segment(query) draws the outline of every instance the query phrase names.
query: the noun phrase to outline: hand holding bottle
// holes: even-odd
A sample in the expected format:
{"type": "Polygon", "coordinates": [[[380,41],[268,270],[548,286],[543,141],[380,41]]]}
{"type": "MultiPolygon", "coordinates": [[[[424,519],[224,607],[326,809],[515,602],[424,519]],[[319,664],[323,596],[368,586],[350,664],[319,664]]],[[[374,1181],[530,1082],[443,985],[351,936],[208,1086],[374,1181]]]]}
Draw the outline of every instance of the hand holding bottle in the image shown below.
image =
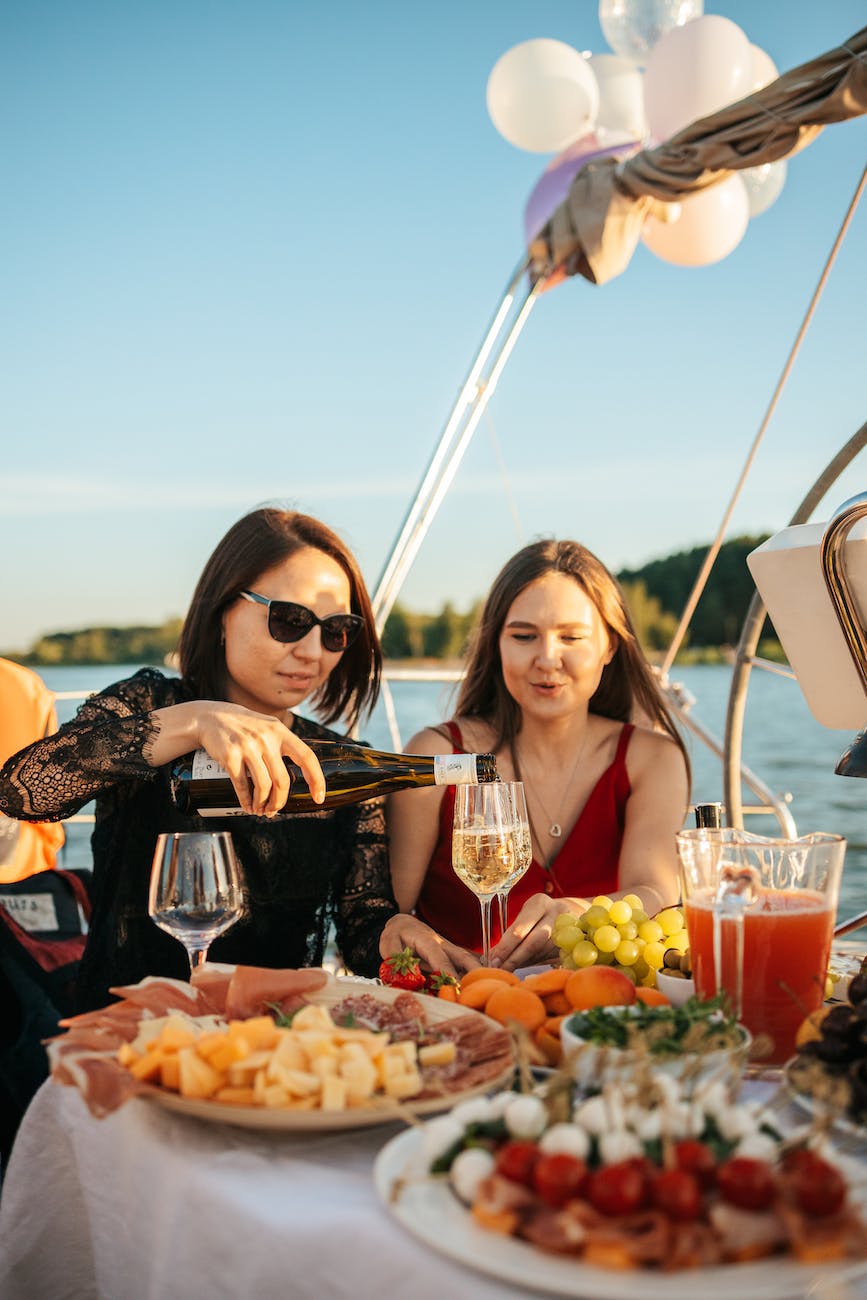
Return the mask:
{"type": "MultiPolygon", "coordinates": [[[[280,792],[268,801],[267,808],[283,815],[307,813],[322,803],[328,810],[405,789],[442,785],[497,781],[496,761],[492,754],[414,755],[381,751],[347,740],[315,740],[309,747],[318,760],[318,770],[325,783],[324,798],[316,795],[307,778],[307,772],[287,754],[277,759],[284,769],[284,780],[278,783],[280,792]]],[[[249,798],[240,801],[238,784],[233,773],[221,767],[209,750],[201,749],[194,754],[186,754],[173,763],[170,780],[172,798],[180,811],[189,816],[226,817],[250,814],[249,798]]]]}
{"type": "Polygon", "coordinates": [[[290,788],[290,780],[284,757],[298,766],[303,773],[314,803],[321,804],[325,793],[325,780],[315,752],[278,718],[223,701],[194,701],[155,711],[153,717],[161,726],[149,756],[155,767],[177,758],[198,746],[227,774],[242,812],[257,816],[272,816],[285,804],[290,788]]]}

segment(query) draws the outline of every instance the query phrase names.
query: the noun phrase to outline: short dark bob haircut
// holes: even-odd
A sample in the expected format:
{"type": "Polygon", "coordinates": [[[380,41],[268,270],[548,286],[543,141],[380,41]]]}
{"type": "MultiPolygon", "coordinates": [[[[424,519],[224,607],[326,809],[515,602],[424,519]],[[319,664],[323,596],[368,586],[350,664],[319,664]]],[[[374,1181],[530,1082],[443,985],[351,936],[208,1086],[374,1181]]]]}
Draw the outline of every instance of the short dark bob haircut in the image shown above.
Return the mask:
{"type": "Polygon", "coordinates": [[[351,612],[364,618],[363,630],[341,658],[311,702],[326,726],[342,718],[348,731],[353,729],[362,715],[372,710],[378,696],[382,666],[382,654],[368,593],[357,562],[342,540],[325,524],[312,517],[287,509],[264,507],[253,510],[234,524],[220,541],[207,562],[196,587],[180,637],[178,649],[181,675],[201,699],[224,699],[226,692],[226,666],[221,627],[224,611],[266,571],[302,549],[311,548],[325,553],[341,567],[349,581],[351,612]]]}
{"type": "Polygon", "coordinates": [[[551,573],[561,573],[573,579],[594,603],[616,646],[614,656],[604,668],[599,685],[589,703],[590,713],[625,722],[631,721],[636,714],[669,735],[679,747],[690,770],[687,752],[651,669],[639,645],[619,583],[597,557],[580,543],[568,540],[541,539],[526,546],[509,559],[495,579],[487,598],[470,649],[469,662],[456,705],[456,716],[482,719],[492,725],[496,734],[495,749],[509,745],[521,729],[520,709],[506,688],[502,673],[499,640],[508,612],[515,599],[530,584],[551,573]]]}

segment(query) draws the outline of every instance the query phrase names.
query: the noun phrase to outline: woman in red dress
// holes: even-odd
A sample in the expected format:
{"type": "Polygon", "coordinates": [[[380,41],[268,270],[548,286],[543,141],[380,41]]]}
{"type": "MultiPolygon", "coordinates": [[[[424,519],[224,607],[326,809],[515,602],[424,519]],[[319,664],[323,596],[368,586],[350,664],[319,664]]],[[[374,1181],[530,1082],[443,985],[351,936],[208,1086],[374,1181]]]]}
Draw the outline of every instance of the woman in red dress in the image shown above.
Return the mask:
{"type": "MultiPolygon", "coordinates": [[[[534,863],[509,895],[509,927],[492,949],[492,963],[514,969],[552,956],[552,922],[560,911],[583,912],[596,895],[637,894],[651,914],[679,896],[675,835],[683,823],[689,798],[689,765],[684,745],[636,639],[617,581],[593,554],[576,542],[543,540],[525,547],[508,561],[493,584],[481,617],[453,720],[441,726],[425,728],[407,743],[407,752],[434,754],[445,750],[495,753],[502,780],[523,780],[531,824],[534,863]]],[[[455,876],[450,862],[454,788],[435,788],[390,797],[388,819],[393,889],[402,914],[413,912],[443,937],[443,958],[461,969],[477,963],[468,953],[481,947],[478,901],[455,876]]]]}

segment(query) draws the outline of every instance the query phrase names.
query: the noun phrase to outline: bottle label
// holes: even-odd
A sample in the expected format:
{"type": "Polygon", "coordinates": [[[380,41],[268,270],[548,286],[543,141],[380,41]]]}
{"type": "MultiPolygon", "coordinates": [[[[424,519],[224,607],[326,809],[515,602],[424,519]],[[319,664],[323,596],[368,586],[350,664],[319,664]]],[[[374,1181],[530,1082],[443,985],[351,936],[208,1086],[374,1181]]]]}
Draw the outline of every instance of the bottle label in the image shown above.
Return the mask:
{"type": "Polygon", "coordinates": [[[442,785],[476,783],[477,777],[476,755],[470,754],[434,755],[434,770],[435,784],[442,785]]]}
{"type": "Polygon", "coordinates": [[[198,749],[193,756],[191,767],[191,777],[195,780],[229,777],[229,773],[203,749],[198,749]]]}

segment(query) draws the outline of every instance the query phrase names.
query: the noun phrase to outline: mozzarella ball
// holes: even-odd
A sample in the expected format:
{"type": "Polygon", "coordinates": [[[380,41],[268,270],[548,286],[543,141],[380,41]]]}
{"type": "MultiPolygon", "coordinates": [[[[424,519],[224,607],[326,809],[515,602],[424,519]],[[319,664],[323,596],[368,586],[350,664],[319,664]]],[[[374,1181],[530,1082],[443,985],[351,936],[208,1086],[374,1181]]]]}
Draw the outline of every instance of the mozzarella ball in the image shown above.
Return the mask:
{"type": "Polygon", "coordinates": [[[601,1096],[596,1096],[588,1099],[577,1106],[573,1113],[573,1120],[592,1135],[600,1135],[610,1128],[607,1104],[601,1096]]]}
{"type": "Polygon", "coordinates": [[[551,1126],[542,1136],[539,1142],[539,1149],[547,1154],[569,1154],[583,1160],[587,1158],[591,1147],[590,1139],[585,1129],[570,1123],[558,1123],[551,1126]]]}
{"type": "Polygon", "coordinates": [[[634,1107],[628,1114],[627,1118],[631,1129],[642,1141],[652,1141],[658,1139],[662,1132],[662,1109],[657,1107],[650,1110],[642,1110],[634,1107]]]}
{"type": "Polygon", "coordinates": [[[503,1116],[507,1107],[516,1098],[517,1094],[509,1090],[495,1094],[487,1099],[491,1112],[491,1117],[495,1119],[503,1116]]]}
{"type": "Polygon", "coordinates": [[[603,1133],[598,1140],[600,1158],[604,1164],[614,1164],[643,1154],[643,1149],[641,1141],[635,1134],[621,1131],[603,1133]]]}
{"type": "Polygon", "coordinates": [[[539,1098],[531,1096],[516,1096],[505,1108],[503,1115],[505,1125],[512,1138],[535,1140],[547,1126],[547,1112],[543,1103],[539,1098]]]}
{"type": "Polygon", "coordinates": [[[476,1197],[480,1183],[493,1172],[495,1165],[494,1157],[488,1150],[480,1148],[468,1148],[458,1154],[452,1164],[449,1175],[451,1183],[458,1197],[466,1204],[472,1204],[476,1197]]]}
{"type": "Polygon", "coordinates": [[[734,1151],[735,1156],[774,1162],[779,1152],[779,1143],[768,1134],[757,1131],[753,1131],[741,1139],[734,1151]]]}
{"type": "Polygon", "coordinates": [[[720,1133],[727,1141],[737,1141],[755,1133],[758,1127],[754,1113],[742,1106],[731,1106],[726,1110],[719,1112],[716,1117],[716,1123],[720,1133]]]}

